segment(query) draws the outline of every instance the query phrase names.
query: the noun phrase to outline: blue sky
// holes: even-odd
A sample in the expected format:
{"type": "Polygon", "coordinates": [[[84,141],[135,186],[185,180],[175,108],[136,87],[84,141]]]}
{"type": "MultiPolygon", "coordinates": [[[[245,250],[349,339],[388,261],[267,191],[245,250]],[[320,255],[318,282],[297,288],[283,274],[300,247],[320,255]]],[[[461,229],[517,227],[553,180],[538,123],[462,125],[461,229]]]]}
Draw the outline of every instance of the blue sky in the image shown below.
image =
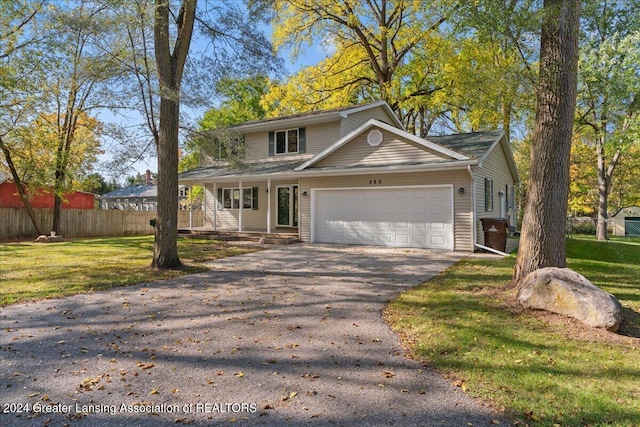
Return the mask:
{"type": "MultiPolygon", "coordinates": [[[[298,58],[294,62],[290,56],[290,49],[282,49],[278,55],[284,60],[287,72],[290,75],[295,73],[303,67],[316,64],[330,54],[331,47],[318,41],[312,45],[301,50],[298,58]]],[[[124,176],[114,177],[120,181],[124,181],[126,177],[139,173],[144,174],[145,170],[149,169],[153,172],[157,172],[157,160],[155,156],[147,155],[145,158],[132,164],[130,170],[126,172],[124,176]]],[[[129,112],[123,117],[118,117],[108,111],[104,111],[98,117],[105,122],[117,123],[121,125],[125,125],[129,124],[134,125],[143,122],[142,118],[136,112],[129,112]]],[[[191,118],[196,120],[204,114],[204,110],[200,111],[188,111],[191,118]]],[[[108,161],[111,157],[108,151],[104,155],[100,156],[99,161],[108,161]]],[[[108,171],[101,171],[105,178],[110,179],[108,171]]],[[[110,144],[106,141],[104,145],[110,144]]]]}

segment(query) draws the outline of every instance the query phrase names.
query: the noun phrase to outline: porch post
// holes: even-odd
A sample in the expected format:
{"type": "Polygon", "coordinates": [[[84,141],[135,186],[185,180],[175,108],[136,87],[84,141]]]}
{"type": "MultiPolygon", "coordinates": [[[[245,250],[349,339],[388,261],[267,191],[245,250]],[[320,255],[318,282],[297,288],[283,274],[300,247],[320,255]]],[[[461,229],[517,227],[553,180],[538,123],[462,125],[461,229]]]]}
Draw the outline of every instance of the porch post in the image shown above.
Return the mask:
{"type": "MultiPolygon", "coordinates": [[[[213,216],[212,214],[213,220],[213,231],[217,231],[217,209],[218,203],[222,202],[218,200],[217,191],[217,182],[214,182],[213,185],[213,216]]],[[[206,195],[206,190],[205,193],[206,195]]],[[[206,202],[205,205],[206,207],[206,202]]]]}
{"type": "Polygon", "coordinates": [[[267,229],[267,233],[271,233],[271,179],[268,179],[267,182],[267,229]]]}
{"type": "Polygon", "coordinates": [[[239,216],[238,220],[239,226],[239,232],[242,232],[242,228],[243,204],[243,186],[242,181],[239,181],[239,216]]]}
{"type": "Polygon", "coordinates": [[[193,228],[193,202],[191,198],[191,191],[189,191],[189,230],[191,231],[193,228]]]}
{"type": "Polygon", "coordinates": [[[206,227],[207,208],[206,203],[207,205],[207,195],[206,197],[207,192],[206,183],[203,183],[203,221],[201,225],[206,227]]]}

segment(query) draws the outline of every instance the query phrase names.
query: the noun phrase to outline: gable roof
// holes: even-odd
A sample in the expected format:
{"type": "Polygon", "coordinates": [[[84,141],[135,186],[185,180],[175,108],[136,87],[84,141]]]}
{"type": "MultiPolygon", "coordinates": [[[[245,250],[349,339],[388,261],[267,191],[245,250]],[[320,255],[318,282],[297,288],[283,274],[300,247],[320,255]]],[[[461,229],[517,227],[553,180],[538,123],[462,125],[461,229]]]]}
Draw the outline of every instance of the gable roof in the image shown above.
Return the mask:
{"type": "Polygon", "coordinates": [[[378,101],[367,104],[355,105],[325,110],[320,110],[284,116],[277,117],[242,123],[237,125],[231,126],[228,129],[240,132],[244,132],[249,131],[253,132],[273,130],[280,128],[293,126],[297,127],[320,123],[323,123],[345,119],[351,114],[380,107],[385,110],[393,122],[392,124],[404,130],[404,125],[403,125],[386,101],[378,101]]]}
{"type": "Polygon", "coordinates": [[[157,187],[154,185],[133,185],[118,189],[117,189],[103,195],[99,196],[99,198],[119,198],[138,197],[140,198],[157,197],[157,187]]]}
{"type": "Polygon", "coordinates": [[[503,135],[503,131],[490,131],[486,132],[479,132],[441,136],[430,136],[426,138],[434,143],[448,148],[466,155],[471,158],[479,159],[486,155],[489,150],[503,135]]]}
{"type": "Polygon", "coordinates": [[[617,216],[620,212],[626,209],[628,209],[635,208],[640,210],[640,206],[636,205],[630,205],[632,206],[621,207],[617,209],[613,215],[610,216],[614,217],[617,216]]]}
{"type": "Polygon", "coordinates": [[[471,158],[478,160],[478,164],[481,168],[484,161],[494,148],[499,144],[503,150],[511,175],[516,183],[520,182],[512,150],[502,130],[477,132],[470,133],[428,137],[430,141],[457,151],[467,155],[471,158]]]}
{"type": "Polygon", "coordinates": [[[342,147],[350,141],[370,128],[375,127],[379,128],[403,138],[411,141],[424,148],[432,150],[456,160],[469,160],[468,156],[432,142],[418,137],[402,129],[397,128],[375,119],[369,120],[322,151],[315,156],[296,168],[296,171],[301,171],[317,163],[342,147]]]}

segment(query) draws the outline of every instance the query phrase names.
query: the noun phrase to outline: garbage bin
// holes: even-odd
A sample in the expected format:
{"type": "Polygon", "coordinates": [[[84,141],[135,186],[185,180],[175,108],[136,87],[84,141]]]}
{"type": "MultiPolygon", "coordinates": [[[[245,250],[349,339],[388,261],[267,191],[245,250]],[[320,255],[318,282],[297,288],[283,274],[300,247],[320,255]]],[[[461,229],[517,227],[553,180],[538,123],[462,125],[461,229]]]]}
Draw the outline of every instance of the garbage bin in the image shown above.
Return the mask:
{"type": "Polygon", "coordinates": [[[483,226],[484,236],[484,245],[493,249],[505,252],[506,248],[506,241],[509,224],[507,219],[499,218],[483,218],[481,221],[483,226]]]}

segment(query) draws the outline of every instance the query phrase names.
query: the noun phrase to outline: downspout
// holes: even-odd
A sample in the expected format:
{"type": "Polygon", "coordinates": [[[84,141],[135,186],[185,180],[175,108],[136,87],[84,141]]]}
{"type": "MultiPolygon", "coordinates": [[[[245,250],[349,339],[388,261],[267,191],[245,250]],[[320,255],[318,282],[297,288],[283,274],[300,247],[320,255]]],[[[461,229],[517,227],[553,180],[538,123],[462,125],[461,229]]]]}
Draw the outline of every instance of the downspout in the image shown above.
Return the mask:
{"type": "Polygon", "coordinates": [[[476,208],[475,185],[475,177],[472,170],[471,165],[467,165],[468,170],[471,180],[471,188],[470,195],[472,199],[472,207],[473,205],[471,216],[472,223],[473,245],[473,249],[477,246],[477,235],[476,212],[476,208]]]}
{"type": "Polygon", "coordinates": [[[492,248],[476,243],[475,246],[476,247],[487,251],[492,252],[499,255],[506,257],[510,256],[509,254],[492,248]]]}

